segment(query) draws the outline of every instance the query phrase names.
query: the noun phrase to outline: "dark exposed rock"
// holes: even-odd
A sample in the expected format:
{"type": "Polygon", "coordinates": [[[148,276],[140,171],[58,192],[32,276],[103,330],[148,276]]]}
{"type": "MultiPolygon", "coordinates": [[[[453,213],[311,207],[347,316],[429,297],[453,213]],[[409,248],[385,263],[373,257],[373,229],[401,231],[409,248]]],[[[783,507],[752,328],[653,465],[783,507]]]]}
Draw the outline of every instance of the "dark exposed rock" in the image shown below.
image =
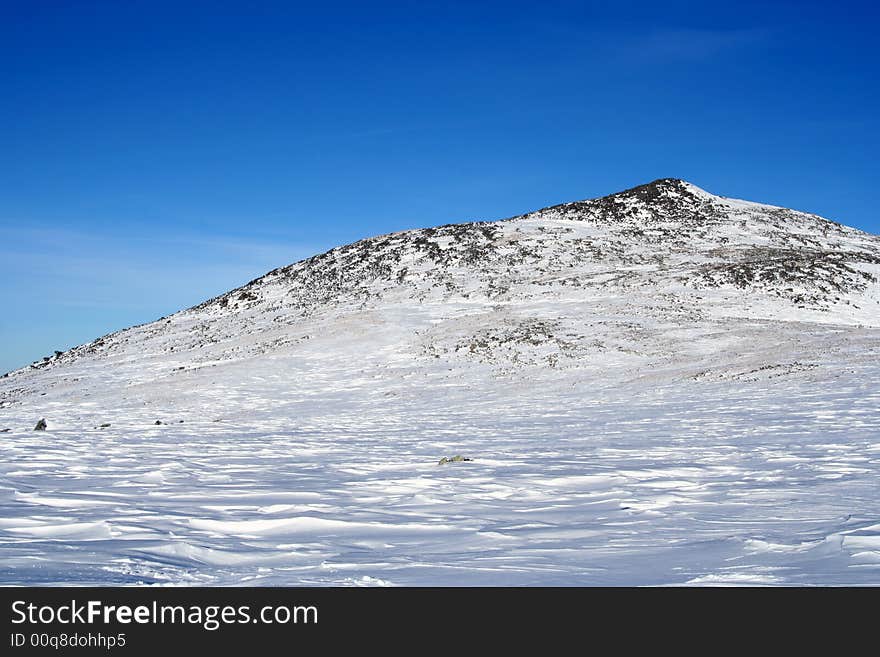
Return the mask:
{"type": "MultiPolygon", "coordinates": [[[[875,283],[875,276],[851,266],[854,261],[880,264],[880,256],[836,251],[832,252],[812,249],[795,250],[764,247],[756,247],[729,255],[730,261],[702,266],[700,273],[703,283],[711,287],[722,285],[732,285],[741,289],[760,288],[791,300],[794,304],[808,304],[819,307],[833,300],[836,295],[865,291],[869,283],[875,283]]],[[[698,284],[700,279],[694,279],[691,284],[698,284]]]]}
{"type": "Polygon", "coordinates": [[[47,423],[45,419],[40,419],[34,428],[34,431],[43,431],[47,429],[47,423]]]}
{"type": "Polygon", "coordinates": [[[474,460],[460,455],[456,455],[451,457],[444,457],[439,460],[438,465],[457,462],[468,462],[474,460]]]}

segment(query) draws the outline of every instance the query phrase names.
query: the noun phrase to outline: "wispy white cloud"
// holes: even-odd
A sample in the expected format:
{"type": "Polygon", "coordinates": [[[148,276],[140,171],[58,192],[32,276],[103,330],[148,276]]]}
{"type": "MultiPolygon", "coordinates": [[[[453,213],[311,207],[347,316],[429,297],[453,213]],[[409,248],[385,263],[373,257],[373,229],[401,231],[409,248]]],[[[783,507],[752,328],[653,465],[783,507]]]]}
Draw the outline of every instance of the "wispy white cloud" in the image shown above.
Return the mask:
{"type": "Polygon", "coordinates": [[[324,250],[323,246],[281,239],[243,238],[229,235],[209,236],[186,234],[173,236],[140,234],[126,236],[73,229],[6,225],[0,227],[0,269],[12,283],[0,290],[0,302],[14,307],[28,304],[34,299],[64,307],[167,308],[170,312],[180,306],[196,302],[242,284],[276,267],[291,263],[324,250]]]}
{"type": "Polygon", "coordinates": [[[657,64],[672,63],[711,58],[726,53],[765,46],[770,43],[773,35],[772,31],[766,28],[712,29],[678,28],[665,28],[637,33],[627,33],[603,42],[604,46],[610,55],[624,60],[653,62],[657,64]]]}
{"type": "Polygon", "coordinates": [[[25,364],[57,348],[66,348],[117,329],[149,321],[192,305],[243,284],[268,271],[325,250],[325,246],[279,237],[192,234],[151,234],[142,230],[122,234],[128,227],[108,232],[31,224],[16,224],[0,221],[0,307],[4,310],[0,315],[0,371],[6,371],[25,364]]]}

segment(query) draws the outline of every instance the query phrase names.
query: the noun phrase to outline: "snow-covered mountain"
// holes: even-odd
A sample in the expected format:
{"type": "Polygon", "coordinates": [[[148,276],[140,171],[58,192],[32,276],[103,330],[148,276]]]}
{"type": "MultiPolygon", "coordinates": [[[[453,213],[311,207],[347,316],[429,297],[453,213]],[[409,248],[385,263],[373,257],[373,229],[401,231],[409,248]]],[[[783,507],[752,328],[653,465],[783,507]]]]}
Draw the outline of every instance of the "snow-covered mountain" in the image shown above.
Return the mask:
{"type": "Polygon", "coordinates": [[[273,271],[247,285],[156,322],[119,331],[0,378],[0,430],[4,457],[0,466],[0,582],[85,582],[530,584],[880,582],[880,384],[880,238],[804,212],[719,197],[681,180],[663,179],[603,198],[558,205],[503,221],[456,224],[373,237],[273,271]],[[439,459],[457,454],[474,460],[437,465],[439,459]],[[45,416],[48,432],[30,431],[45,416]]]}

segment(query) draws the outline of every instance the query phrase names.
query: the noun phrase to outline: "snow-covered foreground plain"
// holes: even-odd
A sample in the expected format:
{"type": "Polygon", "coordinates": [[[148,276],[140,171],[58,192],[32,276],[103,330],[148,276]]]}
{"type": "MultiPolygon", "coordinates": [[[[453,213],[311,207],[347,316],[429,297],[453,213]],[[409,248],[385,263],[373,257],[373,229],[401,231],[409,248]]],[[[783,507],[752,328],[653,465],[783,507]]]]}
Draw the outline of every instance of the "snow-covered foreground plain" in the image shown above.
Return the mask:
{"type": "Polygon", "coordinates": [[[546,585],[636,584],[880,584],[880,368],[855,359],[827,381],[793,378],[679,383],[591,393],[566,391],[559,381],[498,382],[488,391],[447,380],[442,388],[430,387],[429,374],[410,384],[366,370],[347,387],[310,398],[276,399],[242,417],[225,417],[223,378],[216,380],[216,405],[195,417],[166,404],[165,425],[147,426],[155,411],[128,409],[106,429],[61,428],[42,433],[21,430],[3,436],[4,458],[0,468],[0,580],[6,583],[130,584],[139,583],[241,584],[546,585]],[[437,459],[457,453],[475,460],[438,466],[437,459]]]}
{"type": "Polygon", "coordinates": [[[552,208],[506,222],[414,231],[364,241],[275,272],[193,309],[117,333],[0,378],[0,442],[0,584],[499,585],[880,584],[880,243],[878,238],[802,213],[715,197],[679,181],[659,181],[612,197],[552,208]],[[458,454],[471,461],[437,463],[458,454]],[[48,431],[31,430],[45,416],[48,431]]]}

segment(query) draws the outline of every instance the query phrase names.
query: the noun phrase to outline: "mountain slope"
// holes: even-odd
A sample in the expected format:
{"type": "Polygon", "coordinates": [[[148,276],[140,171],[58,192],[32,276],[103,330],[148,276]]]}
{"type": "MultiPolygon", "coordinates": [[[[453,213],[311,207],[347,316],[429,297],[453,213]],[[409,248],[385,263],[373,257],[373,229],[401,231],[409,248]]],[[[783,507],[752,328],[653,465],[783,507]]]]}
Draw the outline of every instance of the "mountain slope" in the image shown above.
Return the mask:
{"type": "Polygon", "coordinates": [[[99,339],[0,378],[0,428],[8,427],[0,476],[0,551],[9,556],[6,581],[58,581],[74,571],[84,582],[121,581],[328,583],[483,583],[864,582],[880,563],[878,503],[871,492],[879,468],[880,238],[806,213],[712,195],[684,181],[663,179],[607,197],[559,205],[502,221],[449,225],[370,238],[282,268],[191,309],[99,339]],[[436,466],[438,459],[456,452],[475,461],[436,466]],[[50,424],[45,435],[29,431],[41,416],[50,424]],[[468,582],[449,578],[459,568],[471,574],[468,582]]]}

